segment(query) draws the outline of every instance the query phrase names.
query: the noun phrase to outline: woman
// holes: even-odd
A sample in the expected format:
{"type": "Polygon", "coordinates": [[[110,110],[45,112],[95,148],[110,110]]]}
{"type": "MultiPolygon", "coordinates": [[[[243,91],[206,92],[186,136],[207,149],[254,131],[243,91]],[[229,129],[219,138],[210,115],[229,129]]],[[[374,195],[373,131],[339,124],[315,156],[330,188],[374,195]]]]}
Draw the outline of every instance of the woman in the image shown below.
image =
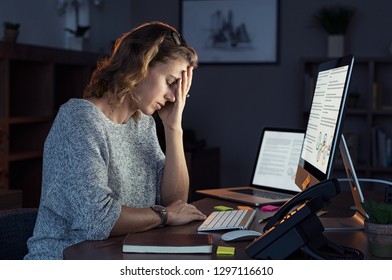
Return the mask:
{"type": "Polygon", "coordinates": [[[62,259],[65,247],[86,240],[98,240],[131,232],[139,232],[166,225],[172,226],[185,224],[195,220],[204,220],[206,216],[193,206],[186,203],[189,186],[189,179],[183,149],[181,121],[187,95],[191,87],[193,68],[197,66],[197,55],[193,48],[187,45],[174,28],[159,22],[151,22],[137,27],[117,40],[111,56],[100,62],[84,92],[84,99],[72,99],[61,107],[45,143],[41,202],[33,236],[28,241],[29,252],[25,259],[62,259]],[[157,110],[165,130],[166,152],[162,153],[157,139],[154,120],[152,115],[157,110]]]}

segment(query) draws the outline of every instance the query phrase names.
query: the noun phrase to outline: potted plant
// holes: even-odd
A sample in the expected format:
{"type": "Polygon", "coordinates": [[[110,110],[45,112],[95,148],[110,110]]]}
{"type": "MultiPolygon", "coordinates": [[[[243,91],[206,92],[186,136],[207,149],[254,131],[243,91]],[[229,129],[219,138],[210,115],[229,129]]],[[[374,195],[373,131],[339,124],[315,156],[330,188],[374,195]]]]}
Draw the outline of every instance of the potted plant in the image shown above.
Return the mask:
{"type": "Polygon", "coordinates": [[[337,5],[339,6],[334,6],[324,7],[317,11],[313,18],[315,25],[325,31],[328,35],[328,56],[333,57],[342,56],[344,53],[344,43],[345,35],[347,31],[349,25],[354,15],[355,11],[353,8],[337,5]]]}
{"type": "Polygon", "coordinates": [[[369,243],[369,247],[370,251],[374,256],[383,257],[392,257],[392,204],[389,204],[381,202],[377,202],[373,200],[369,199],[363,203],[363,207],[366,212],[368,216],[365,220],[365,232],[367,232],[369,243]]]}
{"type": "Polygon", "coordinates": [[[4,31],[4,39],[5,41],[15,43],[17,40],[19,34],[20,24],[21,23],[17,23],[6,21],[3,23],[4,31]]]}

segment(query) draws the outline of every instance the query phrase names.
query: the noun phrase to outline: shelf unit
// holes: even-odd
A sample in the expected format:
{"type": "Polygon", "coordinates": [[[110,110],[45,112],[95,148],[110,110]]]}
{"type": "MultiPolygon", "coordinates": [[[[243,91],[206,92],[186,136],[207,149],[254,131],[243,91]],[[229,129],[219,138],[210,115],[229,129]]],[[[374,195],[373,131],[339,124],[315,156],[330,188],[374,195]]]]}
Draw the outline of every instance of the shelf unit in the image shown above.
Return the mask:
{"type": "Polygon", "coordinates": [[[28,45],[0,42],[0,189],[9,194],[13,190],[18,193],[22,190],[23,196],[23,207],[38,207],[40,197],[43,145],[59,106],[72,97],[81,97],[84,89],[99,58],[99,54],[72,51],[28,45]]]}
{"type": "MultiPolygon", "coordinates": [[[[385,132],[386,138],[392,137],[392,127],[390,124],[392,120],[392,81],[390,78],[392,75],[392,58],[355,58],[351,79],[347,104],[347,108],[343,123],[343,133],[347,141],[352,159],[359,177],[374,178],[382,179],[392,181],[392,162],[382,165],[379,162],[378,157],[380,153],[387,154],[392,148],[391,144],[389,143],[381,148],[375,135],[375,129],[385,132]],[[380,147],[380,151],[376,150],[380,147]]],[[[330,58],[320,57],[316,58],[303,58],[301,63],[304,75],[304,81],[302,87],[304,98],[303,113],[305,125],[309,116],[310,104],[314,89],[318,67],[320,63],[330,60],[330,58]]],[[[338,152],[335,159],[334,174],[335,177],[345,176],[343,167],[339,158],[340,154],[338,152]]]]}

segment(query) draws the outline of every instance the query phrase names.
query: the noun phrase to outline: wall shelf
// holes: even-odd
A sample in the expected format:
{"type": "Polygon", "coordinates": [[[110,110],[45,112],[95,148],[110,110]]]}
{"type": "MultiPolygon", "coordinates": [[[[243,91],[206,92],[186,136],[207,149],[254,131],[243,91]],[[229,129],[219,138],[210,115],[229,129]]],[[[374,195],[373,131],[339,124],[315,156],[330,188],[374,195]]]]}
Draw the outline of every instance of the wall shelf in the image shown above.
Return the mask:
{"type": "Polygon", "coordinates": [[[0,42],[0,190],[0,194],[23,193],[23,207],[38,207],[40,196],[42,165],[42,155],[44,142],[60,105],[74,97],[81,97],[84,88],[87,84],[99,58],[98,54],[73,51],[44,47],[0,42]]]}

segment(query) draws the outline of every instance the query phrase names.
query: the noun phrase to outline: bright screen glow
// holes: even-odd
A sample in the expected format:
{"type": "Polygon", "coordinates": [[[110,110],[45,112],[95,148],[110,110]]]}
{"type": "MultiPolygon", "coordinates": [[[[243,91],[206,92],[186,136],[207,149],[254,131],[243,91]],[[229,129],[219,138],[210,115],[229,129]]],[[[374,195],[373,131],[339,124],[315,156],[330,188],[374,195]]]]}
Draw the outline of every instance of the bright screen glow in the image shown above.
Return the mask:
{"type": "Polygon", "coordinates": [[[273,187],[296,192],[300,191],[299,187],[295,184],[295,178],[303,141],[304,137],[304,133],[293,132],[265,131],[263,138],[263,145],[261,146],[254,176],[252,183],[256,185],[273,187]]]}
{"type": "Polygon", "coordinates": [[[307,128],[303,147],[301,157],[325,174],[327,169],[331,153],[331,147],[336,127],[338,122],[339,110],[341,106],[342,98],[344,92],[344,88],[349,66],[340,67],[319,72],[314,95],[307,128]]]}

